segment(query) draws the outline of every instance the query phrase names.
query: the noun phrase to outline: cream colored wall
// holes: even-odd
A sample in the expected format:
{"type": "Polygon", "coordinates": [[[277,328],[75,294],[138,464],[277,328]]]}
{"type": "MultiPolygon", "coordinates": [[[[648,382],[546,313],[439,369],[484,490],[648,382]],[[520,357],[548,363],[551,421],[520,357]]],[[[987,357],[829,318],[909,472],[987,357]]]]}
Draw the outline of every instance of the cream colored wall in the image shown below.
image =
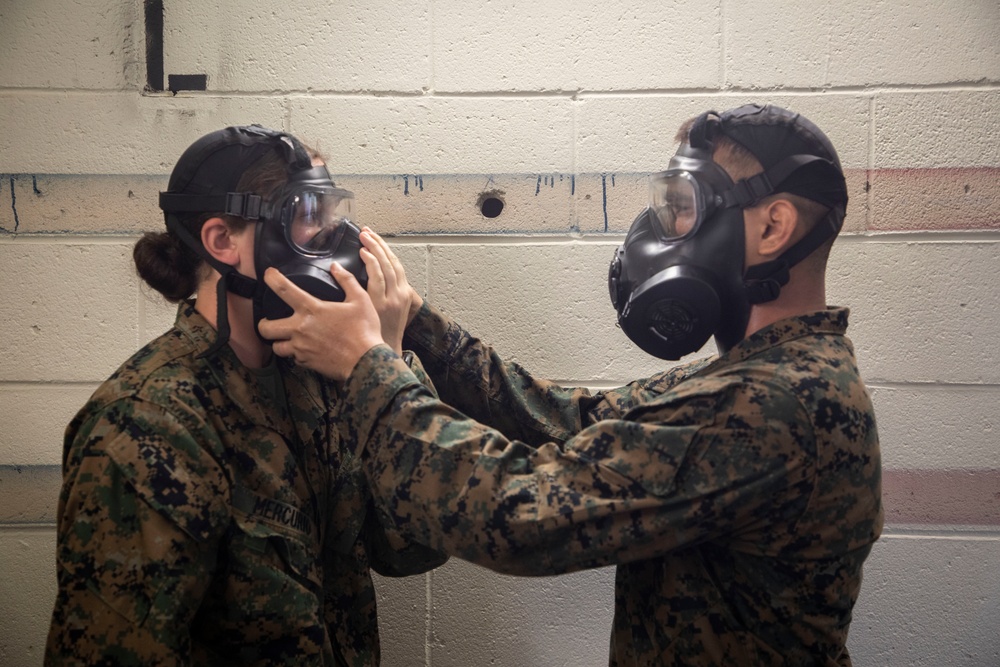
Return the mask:
{"type": "MultiPolygon", "coordinates": [[[[830,301],[853,307],[851,334],[876,403],[885,462],[887,530],[870,559],[849,642],[857,665],[999,665],[1000,563],[1000,353],[1000,10],[994,0],[875,2],[553,0],[549,2],[413,0],[407,3],[262,0],[254,3],[164,0],[164,61],[166,74],[207,74],[206,92],[144,93],[146,62],[143,4],[139,2],[35,0],[0,5],[0,535],[0,665],[39,665],[54,588],[54,521],[63,427],[97,384],[144,342],[170,325],[173,311],[140,286],[130,265],[130,247],[141,230],[162,228],[155,197],[178,154],[197,136],[225,125],[256,122],[289,130],[325,151],[338,182],[356,191],[363,221],[391,235],[414,283],[435,303],[541,376],[595,387],[612,386],[660,368],[615,329],[604,280],[610,253],[645,200],[645,174],[665,166],[677,124],[701,110],[767,100],[801,111],[829,133],[847,170],[852,199],[845,231],[832,256],[830,301]],[[501,216],[485,219],[476,205],[485,192],[505,200],[501,216]]],[[[606,665],[614,576],[609,569],[541,580],[510,579],[455,561],[425,577],[379,581],[386,666],[606,665]]]]}

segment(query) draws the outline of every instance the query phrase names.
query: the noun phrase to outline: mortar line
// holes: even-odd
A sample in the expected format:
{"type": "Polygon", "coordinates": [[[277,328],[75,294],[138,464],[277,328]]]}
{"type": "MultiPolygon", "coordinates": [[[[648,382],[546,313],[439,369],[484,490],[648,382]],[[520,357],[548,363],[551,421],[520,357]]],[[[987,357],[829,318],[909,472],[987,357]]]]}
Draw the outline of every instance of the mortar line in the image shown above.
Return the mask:
{"type": "Polygon", "coordinates": [[[430,292],[431,290],[431,270],[432,266],[431,259],[431,249],[429,245],[424,245],[424,292],[423,296],[426,300],[431,298],[430,292]]]}
{"type": "Polygon", "coordinates": [[[106,378],[91,380],[14,380],[10,381],[4,380],[0,380],[0,389],[19,390],[37,389],[43,387],[49,388],[58,387],[74,388],[93,387],[95,388],[103,382],[106,378]]]}
{"type": "MultiPolygon", "coordinates": [[[[831,43],[833,39],[832,31],[827,33],[825,47],[824,70],[822,79],[823,87],[829,86],[831,61],[831,43]]],[[[826,5],[825,9],[829,9],[826,5]]]]}
{"type": "Polygon", "coordinates": [[[720,90],[725,91],[729,91],[728,73],[726,67],[726,57],[728,49],[728,33],[726,19],[726,8],[727,4],[726,0],[720,0],[720,60],[719,64],[720,90]]]}
{"type": "MultiPolygon", "coordinates": [[[[1000,383],[953,383],[938,381],[931,382],[881,381],[865,382],[867,389],[906,390],[935,391],[952,391],[956,390],[985,393],[989,394],[1000,391],[1000,383]]],[[[602,391],[620,388],[636,378],[629,378],[623,381],[607,380],[598,381],[596,380],[556,378],[545,378],[561,387],[581,387],[596,391],[602,391]]]]}
{"type": "MultiPolygon", "coordinates": [[[[625,232],[596,232],[562,233],[547,232],[498,234],[471,233],[467,234],[452,233],[432,234],[421,233],[383,234],[391,243],[402,246],[466,246],[489,245],[524,246],[547,245],[595,245],[618,244],[625,238],[625,232]]],[[[1000,232],[980,230],[965,232],[956,231],[940,232],[927,231],[913,232],[865,232],[842,235],[837,242],[841,245],[869,244],[910,245],[946,245],[976,243],[992,244],[1000,241],[1000,232]]],[[[107,236],[65,233],[0,235],[0,246],[17,244],[58,245],[74,246],[87,245],[99,246],[108,245],[133,244],[139,235],[138,231],[135,235],[121,236],[107,236]]]]}
{"type": "MultiPolygon", "coordinates": [[[[515,246],[565,244],[618,244],[624,238],[625,232],[593,232],[566,232],[456,233],[432,233],[420,232],[386,233],[382,235],[396,244],[410,246],[417,245],[439,246],[462,245],[511,245],[515,246]]],[[[939,244],[990,243],[1000,242],[1000,230],[948,230],[942,231],[921,230],[917,231],[869,231],[841,234],[836,242],[841,245],[854,244],[939,244]]],[[[62,232],[0,234],[0,246],[8,244],[117,245],[124,243],[132,244],[142,234],[140,230],[132,234],[82,234],[62,232]]]]}
{"type": "MultiPolygon", "coordinates": [[[[175,99],[202,98],[248,98],[306,97],[311,98],[340,97],[346,98],[415,97],[428,96],[425,90],[399,90],[389,89],[353,91],[295,89],[281,90],[181,91],[176,94],[166,91],[158,92],[95,88],[19,88],[0,88],[0,96],[17,96],[28,94],[78,95],[83,96],[118,94],[175,99]]],[[[544,91],[503,90],[465,91],[434,91],[431,96],[448,99],[505,97],[509,99],[528,98],[619,97],[661,96],[670,97],[718,97],[722,95],[734,96],[751,94],[760,95],[762,90],[751,86],[719,88],[697,87],[688,88],[624,89],[609,91],[590,90],[577,88],[571,90],[555,89],[544,91]]],[[[960,81],[944,83],[881,85],[877,86],[853,85],[822,87],[797,87],[768,89],[765,94],[784,96],[856,95],[860,93],[923,93],[946,92],[987,92],[1000,90],[1000,81],[960,81]]]]}
{"type": "Polygon", "coordinates": [[[429,22],[430,26],[429,35],[430,40],[429,51],[430,71],[429,82],[429,89],[423,92],[431,96],[436,96],[436,60],[435,56],[436,44],[436,17],[435,8],[436,4],[435,0],[431,0],[429,4],[429,22]]]}
{"type": "Polygon", "coordinates": [[[137,325],[135,333],[135,339],[136,350],[146,343],[141,339],[145,337],[146,325],[146,300],[142,292],[143,281],[140,277],[139,282],[136,286],[134,295],[137,319],[137,325]]]}
{"type": "Polygon", "coordinates": [[[282,103],[284,131],[292,134],[292,111],[291,98],[285,98],[282,103]]]}
{"type": "MultiPolygon", "coordinates": [[[[429,234],[417,233],[383,234],[384,237],[399,245],[509,245],[600,244],[620,243],[626,232],[595,232],[571,233],[512,233],[508,234],[456,233],[429,234]]],[[[854,233],[845,233],[838,237],[837,244],[877,243],[884,244],[933,243],[949,244],[956,243],[979,242],[989,243],[1000,242],[1000,230],[944,231],[940,232],[920,230],[911,232],[901,231],[874,231],[854,233]]]]}
{"type": "Polygon", "coordinates": [[[969,542],[967,541],[987,542],[1000,541],[1000,531],[995,527],[990,527],[981,531],[965,529],[950,529],[948,525],[944,525],[939,531],[933,532],[929,529],[925,532],[909,528],[892,528],[889,523],[887,527],[883,532],[880,539],[917,540],[956,541],[969,542]]]}
{"type": "Polygon", "coordinates": [[[426,667],[431,667],[432,653],[431,649],[432,631],[432,586],[433,570],[426,572],[425,585],[425,644],[424,649],[425,663],[426,667]]]}
{"type": "Polygon", "coordinates": [[[1000,390],[1000,383],[971,383],[936,381],[929,382],[921,381],[872,381],[865,384],[870,389],[883,389],[900,390],[915,389],[937,391],[948,391],[952,390],[973,391],[992,392],[1000,390]]]}

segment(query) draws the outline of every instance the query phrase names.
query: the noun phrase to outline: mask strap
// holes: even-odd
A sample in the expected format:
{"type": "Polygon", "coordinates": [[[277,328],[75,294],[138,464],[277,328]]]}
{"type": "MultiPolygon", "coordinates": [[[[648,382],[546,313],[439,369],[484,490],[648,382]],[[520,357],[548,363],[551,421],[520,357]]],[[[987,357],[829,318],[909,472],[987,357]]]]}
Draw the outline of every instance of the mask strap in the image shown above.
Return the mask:
{"type": "Polygon", "coordinates": [[[688,133],[688,143],[692,148],[701,149],[706,149],[711,147],[710,135],[716,134],[714,130],[722,124],[718,112],[713,110],[702,113],[693,123],[688,133]]]}
{"type": "Polygon", "coordinates": [[[217,335],[215,340],[209,348],[195,357],[199,359],[208,357],[216,353],[227,344],[231,332],[228,319],[228,295],[227,297],[229,277],[233,274],[228,272],[219,279],[216,289],[217,303],[217,316],[216,320],[217,330],[217,335]]]}
{"type": "Polygon", "coordinates": [[[744,284],[748,300],[753,305],[772,301],[778,297],[781,289],[789,280],[789,270],[816,250],[825,242],[837,234],[843,222],[845,211],[842,206],[836,206],[800,240],[777,259],[748,267],[744,275],[744,284]]]}
{"type": "MultiPolygon", "coordinates": [[[[789,280],[789,270],[818,248],[830,238],[838,233],[844,218],[845,208],[837,205],[799,241],[777,259],[748,267],[744,275],[744,283],[749,303],[754,304],[770,302],[777,298],[781,289],[789,280]]],[[[727,208],[734,207],[742,209],[756,204],[763,198],[780,190],[780,185],[791,175],[807,165],[818,164],[828,165],[843,180],[843,176],[830,161],[818,156],[799,154],[786,158],[765,171],[735,183],[732,188],[721,194],[722,205],[727,208]]]]}
{"type": "Polygon", "coordinates": [[[227,294],[231,292],[245,298],[252,298],[257,290],[257,281],[239,273],[231,266],[220,262],[210,255],[202,245],[179,221],[176,217],[167,215],[166,225],[169,231],[177,235],[181,241],[212,267],[222,275],[217,285],[217,338],[210,348],[197,357],[202,358],[215,353],[227,343],[230,335],[230,329],[228,321],[227,294]]]}
{"type": "Polygon", "coordinates": [[[264,138],[270,141],[280,149],[286,162],[289,166],[289,171],[297,171],[311,168],[312,159],[302,144],[293,136],[284,132],[263,127],[257,124],[238,127],[240,133],[251,141],[255,138],[264,138]]]}
{"type": "Polygon", "coordinates": [[[285,160],[288,164],[290,173],[312,169],[312,160],[302,144],[293,136],[283,133],[277,134],[278,144],[282,150],[285,160]]]}
{"type": "Polygon", "coordinates": [[[226,194],[200,195],[178,193],[160,192],[159,197],[159,206],[164,212],[179,213],[203,213],[213,211],[217,211],[252,221],[260,219],[263,200],[261,196],[253,193],[230,192],[226,194]]]}
{"type": "Polygon", "coordinates": [[[738,181],[728,190],[721,194],[722,205],[727,208],[732,207],[745,208],[755,204],[765,197],[777,191],[782,182],[804,166],[820,162],[829,165],[839,173],[830,161],[818,156],[803,154],[798,154],[786,158],[765,171],[750,177],[738,181]]]}

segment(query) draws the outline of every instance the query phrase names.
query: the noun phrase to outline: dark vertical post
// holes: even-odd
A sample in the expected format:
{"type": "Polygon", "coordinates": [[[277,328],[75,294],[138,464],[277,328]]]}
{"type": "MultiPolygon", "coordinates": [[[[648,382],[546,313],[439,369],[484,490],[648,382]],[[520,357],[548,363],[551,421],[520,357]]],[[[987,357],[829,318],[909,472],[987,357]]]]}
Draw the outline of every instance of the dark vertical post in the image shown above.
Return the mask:
{"type": "Polygon", "coordinates": [[[147,76],[146,91],[164,91],[164,64],[163,55],[164,13],[163,0],[145,0],[144,4],[145,18],[146,48],[146,68],[147,76]]]}

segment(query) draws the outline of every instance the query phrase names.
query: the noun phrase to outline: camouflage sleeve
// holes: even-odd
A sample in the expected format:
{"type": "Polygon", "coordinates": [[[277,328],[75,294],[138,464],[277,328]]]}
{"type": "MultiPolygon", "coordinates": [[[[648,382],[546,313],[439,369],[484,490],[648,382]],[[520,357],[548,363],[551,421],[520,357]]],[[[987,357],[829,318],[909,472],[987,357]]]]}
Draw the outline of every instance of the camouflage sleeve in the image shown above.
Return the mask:
{"type": "Polygon", "coordinates": [[[656,389],[647,381],[638,381],[622,388],[593,394],[585,388],[564,388],[553,382],[536,379],[518,364],[503,361],[493,348],[485,344],[425,302],[407,329],[404,342],[419,355],[427,372],[433,380],[442,400],[482,423],[531,444],[565,440],[584,427],[600,420],[618,417],[656,389]]]}
{"type": "MultiPolygon", "coordinates": [[[[406,539],[394,524],[381,524],[372,503],[367,512],[363,533],[366,537],[366,548],[370,556],[372,567],[378,574],[389,577],[400,577],[423,573],[444,564],[449,558],[446,554],[406,539]]],[[[414,376],[433,396],[437,395],[433,383],[424,370],[418,357],[412,354],[408,360],[404,352],[404,358],[414,376]]]]}
{"type": "Polygon", "coordinates": [[[215,567],[217,540],[228,523],[227,492],[222,471],[200,448],[187,429],[163,409],[135,400],[121,400],[106,407],[68,438],[57,530],[57,596],[46,651],[46,664],[176,665],[190,662],[190,627],[215,567]]]}
{"type": "Polygon", "coordinates": [[[476,422],[431,396],[388,348],[377,347],[364,356],[346,386],[353,405],[352,427],[367,445],[363,456],[383,522],[395,524],[415,539],[459,557],[502,572],[525,575],[547,575],[660,556],[672,550],[713,538],[738,540],[741,530],[766,521],[787,520],[803,512],[815,480],[815,455],[810,423],[797,399],[776,389],[768,391],[720,378],[685,383],[659,401],[634,411],[628,420],[604,420],[582,430],[560,446],[551,442],[533,448],[476,422]]]}
{"type": "Polygon", "coordinates": [[[448,555],[441,551],[421,544],[408,537],[393,523],[381,523],[381,518],[373,504],[368,510],[365,520],[364,533],[365,546],[373,570],[384,577],[405,577],[423,573],[443,565],[448,559],[448,555]]]}
{"type": "Polygon", "coordinates": [[[432,379],[426,371],[419,357],[411,351],[404,351],[403,358],[418,381],[429,389],[433,395],[438,396],[437,390],[432,379]]]}

